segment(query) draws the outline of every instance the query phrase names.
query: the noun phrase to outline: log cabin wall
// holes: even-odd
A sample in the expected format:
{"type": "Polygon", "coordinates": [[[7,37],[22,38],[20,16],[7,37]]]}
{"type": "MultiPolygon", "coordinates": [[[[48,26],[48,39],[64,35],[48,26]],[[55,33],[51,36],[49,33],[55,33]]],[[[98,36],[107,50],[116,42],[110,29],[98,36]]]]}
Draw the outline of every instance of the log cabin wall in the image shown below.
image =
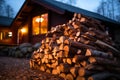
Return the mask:
{"type": "Polygon", "coordinates": [[[50,17],[49,22],[50,20],[50,26],[54,26],[53,27],[57,25],[65,24],[66,23],[71,19],[72,19],[73,15],[72,13],[66,11],[64,14],[59,14],[52,11],[50,13],[50,17]]]}
{"type": "Polygon", "coordinates": [[[119,44],[120,46],[120,28],[116,29],[115,30],[114,34],[115,40],[115,42],[119,44]]]}
{"type": "Polygon", "coordinates": [[[1,32],[2,32],[6,33],[11,32],[10,28],[9,28],[5,26],[0,26],[0,40],[0,44],[11,44],[12,42],[12,38],[3,39],[2,33],[1,32]]]}
{"type": "Polygon", "coordinates": [[[29,42],[29,38],[28,31],[29,28],[28,27],[29,22],[28,21],[22,26],[23,27],[19,29],[24,30],[26,31],[22,32],[20,38],[21,36],[21,41],[20,39],[21,42],[19,43],[24,43],[29,42]]]}

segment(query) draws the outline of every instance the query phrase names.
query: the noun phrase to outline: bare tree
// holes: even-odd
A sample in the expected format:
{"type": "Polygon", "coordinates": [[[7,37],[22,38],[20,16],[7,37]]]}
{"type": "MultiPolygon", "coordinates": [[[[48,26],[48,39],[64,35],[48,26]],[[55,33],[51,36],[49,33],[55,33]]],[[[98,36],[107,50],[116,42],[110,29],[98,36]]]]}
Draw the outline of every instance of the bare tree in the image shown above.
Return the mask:
{"type": "Polygon", "coordinates": [[[5,0],[0,0],[0,15],[3,15],[4,11],[4,9],[3,9],[5,5],[5,0]]]}
{"type": "Polygon", "coordinates": [[[14,15],[13,11],[14,12],[12,7],[10,5],[6,5],[5,9],[6,7],[5,12],[6,10],[6,16],[9,17],[13,17],[13,13],[14,15]]]}
{"type": "Polygon", "coordinates": [[[4,0],[0,0],[0,16],[2,16],[13,17],[14,11],[12,7],[10,5],[6,4],[6,1],[4,0]]]}
{"type": "Polygon", "coordinates": [[[118,20],[119,17],[118,16],[120,16],[120,0],[102,0],[98,8],[97,8],[97,12],[102,15],[107,16],[108,18],[114,19],[114,20],[118,20]],[[116,16],[117,16],[117,17],[116,16]]]}

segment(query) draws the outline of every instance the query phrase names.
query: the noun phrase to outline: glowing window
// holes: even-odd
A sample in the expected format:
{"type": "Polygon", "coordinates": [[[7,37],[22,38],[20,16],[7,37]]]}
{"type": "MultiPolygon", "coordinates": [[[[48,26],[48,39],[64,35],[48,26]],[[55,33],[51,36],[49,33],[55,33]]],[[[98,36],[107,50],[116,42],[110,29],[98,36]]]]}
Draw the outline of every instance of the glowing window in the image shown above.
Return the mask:
{"type": "Polygon", "coordinates": [[[0,32],[0,40],[8,39],[12,37],[12,32],[0,32]]]}
{"type": "Polygon", "coordinates": [[[47,33],[48,27],[48,14],[46,13],[44,14],[43,14],[39,16],[35,16],[32,21],[32,34],[35,35],[43,34],[47,33]]]}

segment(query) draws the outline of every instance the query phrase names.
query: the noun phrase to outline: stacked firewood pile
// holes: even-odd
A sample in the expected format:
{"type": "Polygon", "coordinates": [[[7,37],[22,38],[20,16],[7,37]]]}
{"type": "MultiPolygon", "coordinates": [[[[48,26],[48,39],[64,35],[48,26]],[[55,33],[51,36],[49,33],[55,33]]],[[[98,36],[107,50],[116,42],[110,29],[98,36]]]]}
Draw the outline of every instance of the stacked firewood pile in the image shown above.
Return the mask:
{"type": "Polygon", "coordinates": [[[30,67],[33,69],[39,69],[39,70],[54,74],[64,78],[66,80],[102,80],[108,78],[114,80],[120,79],[120,77],[117,75],[120,75],[120,54],[118,50],[111,46],[114,44],[108,34],[106,33],[105,26],[101,24],[101,22],[95,19],[84,16],[80,14],[75,13],[73,18],[67,24],[59,25],[55,27],[52,27],[50,31],[46,34],[46,37],[43,41],[42,39],[41,45],[38,50],[33,52],[32,58],[30,60],[30,67]]]}

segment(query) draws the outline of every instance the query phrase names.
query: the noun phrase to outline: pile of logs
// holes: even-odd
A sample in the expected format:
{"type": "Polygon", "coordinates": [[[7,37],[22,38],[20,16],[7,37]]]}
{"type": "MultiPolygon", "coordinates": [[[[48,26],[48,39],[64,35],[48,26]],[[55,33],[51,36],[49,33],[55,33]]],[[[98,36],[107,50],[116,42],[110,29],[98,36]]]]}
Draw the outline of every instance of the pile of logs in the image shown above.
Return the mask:
{"type": "Polygon", "coordinates": [[[42,39],[41,45],[38,50],[34,51],[31,59],[30,60],[30,68],[35,69],[39,69],[39,70],[54,74],[64,78],[66,80],[102,80],[106,79],[113,80],[120,80],[120,70],[120,53],[117,49],[113,47],[114,42],[111,39],[111,38],[105,29],[105,26],[99,21],[98,20],[75,13],[73,18],[67,24],[59,25],[55,27],[52,27],[50,31],[46,34],[46,37],[43,41],[42,39]]]}

